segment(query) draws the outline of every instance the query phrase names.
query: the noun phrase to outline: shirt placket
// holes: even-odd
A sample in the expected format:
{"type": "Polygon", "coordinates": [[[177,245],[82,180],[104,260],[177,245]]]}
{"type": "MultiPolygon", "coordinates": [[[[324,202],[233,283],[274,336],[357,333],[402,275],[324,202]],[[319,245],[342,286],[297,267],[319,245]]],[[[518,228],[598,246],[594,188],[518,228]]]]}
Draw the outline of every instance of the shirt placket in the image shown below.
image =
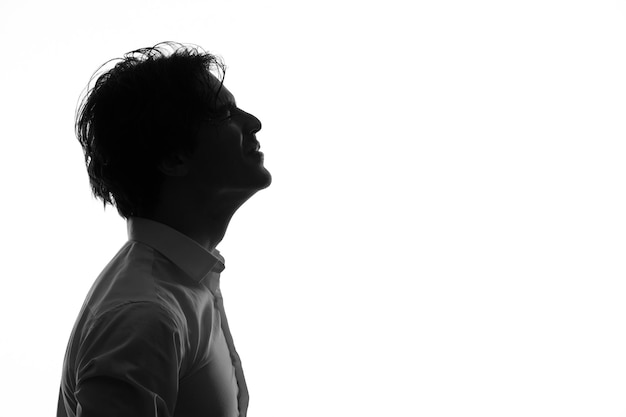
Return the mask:
{"type": "Polygon", "coordinates": [[[234,368],[238,387],[238,392],[237,397],[238,401],[239,417],[246,417],[249,400],[247,386],[240,358],[235,348],[232,336],[229,327],[226,314],[224,309],[224,305],[219,283],[219,273],[212,272],[209,287],[214,297],[215,303],[215,307],[219,313],[221,320],[221,326],[229,351],[232,364],[234,368]]]}

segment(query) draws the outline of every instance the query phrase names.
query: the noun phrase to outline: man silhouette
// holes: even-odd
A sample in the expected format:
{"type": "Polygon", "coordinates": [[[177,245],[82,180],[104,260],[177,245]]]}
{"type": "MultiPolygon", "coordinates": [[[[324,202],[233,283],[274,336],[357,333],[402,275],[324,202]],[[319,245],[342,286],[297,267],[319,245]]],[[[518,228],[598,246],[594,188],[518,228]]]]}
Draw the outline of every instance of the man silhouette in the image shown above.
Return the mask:
{"type": "Polygon", "coordinates": [[[127,222],[128,240],[97,278],[88,294],[72,331],[63,364],[57,416],[155,417],[176,416],[246,416],[248,393],[240,361],[235,349],[224,311],[219,283],[220,272],[224,269],[224,260],[217,249],[236,210],[258,191],[271,185],[271,175],[264,166],[255,133],[261,129],[261,122],[254,116],[238,108],[233,95],[223,84],[224,66],[218,58],[197,47],[168,42],[126,53],[112,69],[101,74],[83,99],[77,113],[76,134],[83,149],[93,195],[114,207],[127,222]]]}

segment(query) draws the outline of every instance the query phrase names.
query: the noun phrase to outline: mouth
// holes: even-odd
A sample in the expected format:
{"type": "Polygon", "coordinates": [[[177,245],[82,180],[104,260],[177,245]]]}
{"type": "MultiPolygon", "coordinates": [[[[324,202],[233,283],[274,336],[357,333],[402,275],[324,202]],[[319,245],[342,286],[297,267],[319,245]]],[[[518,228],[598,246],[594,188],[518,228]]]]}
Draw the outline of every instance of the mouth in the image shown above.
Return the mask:
{"type": "Polygon", "coordinates": [[[247,148],[244,152],[247,155],[253,155],[260,154],[260,144],[257,142],[255,142],[252,146],[247,148]]]}
{"type": "Polygon", "coordinates": [[[247,159],[255,164],[263,164],[264,162],[264,155],[263,153],[259,151],[255,151],[255,152],[248,153],[246,156],[247,159]]]}

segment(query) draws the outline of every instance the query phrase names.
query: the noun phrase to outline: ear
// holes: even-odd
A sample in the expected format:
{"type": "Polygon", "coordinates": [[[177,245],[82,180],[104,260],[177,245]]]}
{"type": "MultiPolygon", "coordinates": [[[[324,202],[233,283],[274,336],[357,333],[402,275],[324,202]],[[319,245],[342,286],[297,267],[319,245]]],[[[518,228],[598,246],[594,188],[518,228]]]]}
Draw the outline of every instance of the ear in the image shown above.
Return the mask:
{"type": "Polygon", "coordinates": [[[189,157],[182,153],[173,153],[164,158],[160,163],[158,167],[159,171],[168,176],[172,176],[179,177],[185,176],[189,171],[189,157]]]}

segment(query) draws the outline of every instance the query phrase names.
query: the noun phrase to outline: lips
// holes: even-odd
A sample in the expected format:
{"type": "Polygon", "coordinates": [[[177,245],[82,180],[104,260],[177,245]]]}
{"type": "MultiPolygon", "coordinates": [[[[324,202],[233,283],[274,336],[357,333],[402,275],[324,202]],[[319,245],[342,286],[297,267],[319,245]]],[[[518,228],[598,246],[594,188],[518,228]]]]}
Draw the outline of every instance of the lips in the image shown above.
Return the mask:
{"type": "Polygon", "coordinates": [[[254,154],[259,152],[260,148],[260,144],[257,142],[256,142],[250,147],[246,148],[244,152],[247,154],[254,154]]]}

